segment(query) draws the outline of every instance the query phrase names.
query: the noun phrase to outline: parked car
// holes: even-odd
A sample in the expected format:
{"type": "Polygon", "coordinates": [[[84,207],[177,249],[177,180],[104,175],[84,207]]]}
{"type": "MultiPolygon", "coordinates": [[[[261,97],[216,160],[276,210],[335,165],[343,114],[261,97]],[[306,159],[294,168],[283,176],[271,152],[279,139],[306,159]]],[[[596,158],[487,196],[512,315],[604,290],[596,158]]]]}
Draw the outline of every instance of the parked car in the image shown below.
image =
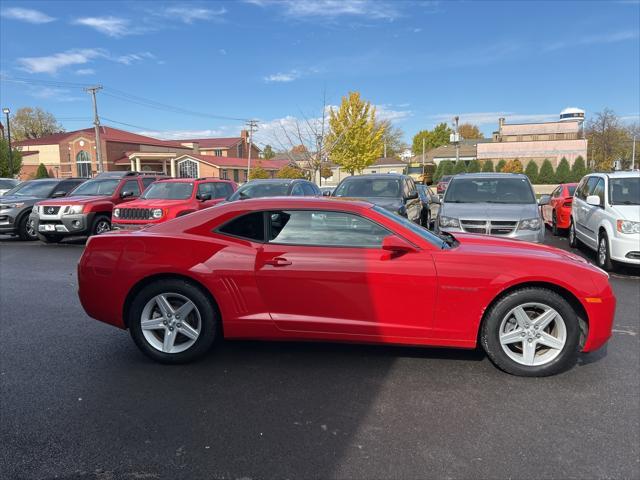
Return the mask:
{"type": "Polygon", "coordinates": [[[573,365],[580,351],[589,352],[600,348],[610,337],[616,302],[606,273],[576,255],[555,248],[506,239],[463,234],[439,236],[381,207],[362,202],[337,201],[333,199],[280,197],[227,203],[137,231],[111,233],[90,238],[78,266],[79,298],[88,316],[129,331],[139,349],[154,360],[168,364],[191,361],[208,351],[218,335],[230,339],[317,340],[474,348],[479,341],[493,362],[508,373],[527,376],[552,375],[573,365]]]}
{"type": "Polygon", "coordinates": [[[640,172],[636,171],[609,173],[596,173],[585,176],[576,188],[571,213],[569,236],[570,245],[575,248],[580,242],[597,252],[597,265],[606,270],[613,270],[616,266],[616,262],[635,265],[640,265],[640,172]]]}
{"type": "Polygon", "coordinates": [[[542,243],[544,239],[544,228],[540,212],[531,183],[526,175],[505,173],[474,173],[456,175],[449,184],[439,210],[437,225],[437,230],[441,232],[461,232],[494,235],[533,242],[542,243]]]}
{"type": "Polygon", "coordinates": [[[46,243],[56,243],[60,241],[66,236],[86,236],[100,234],[111,230],[111,220],[113,208],[122,203],[131,201],[140,196],[147,186],[159,178],[164,178],[156,174],[148,175],[135,172],[107,172],[99,175],[95,178],[87,181],[73,191],[71,196],[64,199],[50,200],[39,202],[33,209],[30,216],[39,239],[46,243]]]}
{"type": "Polygon", "coordinates": [[[558,185],[550,195],[541,195],[539,202],[543,222],[551,227],[553,235],[559,235],[561,230],[568,229],[570,224],[572,202],[577,183],[568,183],[558,185]]]}
{"type": "Polygon", "coordinates": [[[437,182],[436,187],[436,191],[438,195],[443,196],[445,193],[447,188],[450,181],[454,176],[455,175],[445,175],[441,177],[441,179],[437,182]]]}
{"type": "Polygon", "coordinates": [[[130,202],[123,206],[114,208],[112,220],[112,229],[116,230],[121,229],[134,230],[150,224],[161,223],[171,219],[213,206],[221,202],[234,193],[237,188],[236,184],[232,181],[209,178],[182,178],[174,179],[159,180],[151,184],[138,199],[130,202]]]}
{"type": "Polygon", "coordinates": [[[15,179],[9,178],[0,178],[0,196],[3,196],[5,193],[14,188],[19,184],[20,184],[20,181],[15,179]]]}
{"type": "Polygon", "coordinates": [[[420,200],[422,204],[421,219],[421,224],[427,228],[431,228],[433,222],[437,217],[440,206],[440,199],[437,194],[435,194],[429,186],[422,184],[416,184],[420,200]]]}
{"type": "Polygon", "coordinates": [[[86,179],[77,178],[59,179],[47,178],[27,181],[19,184],[0,198],[0,234],[18,235],[21,240],[37,240],[37,234],[30,216],[33,206],[39,201],[49,198],[57,198],[66,196],[86,179]]]}
{"type": "Polygon", "coordinates": [[[229,201],[244,200],[251,198],[255,198],[279,196],[318,196],[322,194],[319,188],[315,183],[302,179],[259,179],[257,180],[252,180],[244,184],[232,195],[228,199],[229,201]]]}
{"type": "Polygon", "coordinates": [[[337,197],[344,197],[365,200],[406,218],[417,224],[421,222],[422,203],[419,198],[417,189],[414,181],[410,176],[398,174],[368,174],[347,177],[338,184],[332,196],[337,197]]]}
{"type": "Polygon", "coordinates": [[[334,190],[335,190],[335,186],[320,186],[319,188],[323,196],[331,196],[334,190]]]}

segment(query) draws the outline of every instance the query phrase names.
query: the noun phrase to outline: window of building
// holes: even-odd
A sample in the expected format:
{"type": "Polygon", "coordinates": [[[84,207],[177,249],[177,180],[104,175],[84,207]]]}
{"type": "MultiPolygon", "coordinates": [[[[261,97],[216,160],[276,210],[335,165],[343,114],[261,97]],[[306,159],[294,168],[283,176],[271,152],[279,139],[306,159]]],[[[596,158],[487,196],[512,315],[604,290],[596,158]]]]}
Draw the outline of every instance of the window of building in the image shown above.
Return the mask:
{"type": "Polygon", "coordinates": [[[214,149],[213,152],[214,156],[222,156],[222,149],[214,149]]]}
{"type": "Polygon", "coordinates": [[[76,157],[77,171],[77,176],[80,177],[87,178],[91,177],[91,159],[89,153],[83,150],[78,153],[76,157]]]}
{"type": "Polygon", "coordinates": [[[228,171],[225,169],[221,169],[220,172],[220,178],[225,180],[229,179],[228,175],[228,171]]]}
{"type": "Polygon", "coordinates": [[[178,177],[183,178],[198,178],[198,162],[188,159],[178,162],[178,177]]]}
{"type": "Polygon", "coordinates": [[[238,152],[238,156],[239,158],[243,158],[244,151],[243,150],[243,144],[239,142],[237,150],[238,152]]]}
{"type": "Polygon", "coordinates": [[[235,169],[234,168],[233,173],[234,181],[237,182],[239,182],[239,170],[235,169]]]}

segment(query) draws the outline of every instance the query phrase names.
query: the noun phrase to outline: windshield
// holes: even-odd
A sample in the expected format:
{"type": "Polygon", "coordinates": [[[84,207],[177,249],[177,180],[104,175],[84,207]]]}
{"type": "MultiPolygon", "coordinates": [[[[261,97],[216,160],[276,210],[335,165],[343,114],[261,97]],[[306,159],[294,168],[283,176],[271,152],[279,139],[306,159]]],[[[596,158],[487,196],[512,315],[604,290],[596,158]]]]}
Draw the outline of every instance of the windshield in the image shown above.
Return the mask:
{"type": "Polygon", "coordinates": [[[52,192],[54,188],[58,185],[58,181],[29,181],[16,186],[5,194],[5,196],[16,195],[16,196],[35,197],[42,197],[40,198],[48,197],[52,192]]]}
{"type": "Polygon", "coordinates": [[[457,177],[450,182],[444,198],[444,203],[488,203],[511,204],[528,204],[535,203],[535,198],[531,187],[526,178],[471,178],[457,177]]]}
{"type": "Polygon", "coordinates": [[[74,196],[86,195],[93,196],[109,196],[113,194],[120,181],[119,179],[105,179],[103,180],[91,180],[82,184],[73,191],[74,196]]]}
{"type": "Polygon", "coordinates": [[[240,199],[257,198],[265,197],[284,196],[288,195],[289,186],[288,182],[279,183],[275,182],[270,182],[266,183],[248,183],[239,188],[229,199],[231,201],[240,199]]]}
{"type": "Polygon", "coordinates": [[[333,196],[340,197],[352,197],[356,198],[379,197],[400,197],[400,184],[397,178],[388,179],[382,178],[367,178],[361,177],[356,179],[351,179],[343,181],[334,191],[333,196]]]}
{"type": "Polygon", "coordinates": [[[140,198],[143,199],[156,199],[179,200],[185,200],[191,197],[193,190],[194,184],[190,182],[157,182],[152,184],[148,187],[140,198]]]}
{"type": "Polygon", "coordinates": [[[624,178],[610,178],[609,182],[610,196],[610,203],[613,205],[640,205],[640,177],[628,177],[624,178]]]}
{"type": "Polygon", "coordinates": [[[379,206],[374,206],[373,210],[390,219],[396,223],[410,230],[431,243],[441,248],[446,248],[447,245],[451,246],[449,239],[454,237],[450,235],[446,239],[420,226],[404,217],[391,212],[379,206]]]}
{"type": "Polygon", "coordinates": [[[573,185],[568,187],[568,191],[569,195],[573,196],[575,192],[577,186],[575,185],[573,185]]]}
{"type": "Polygon", "coordinates": [[[0,189],[10,189],[14,187],[19,183],[17,180],[5,179],[0,179],[0,189]]]}

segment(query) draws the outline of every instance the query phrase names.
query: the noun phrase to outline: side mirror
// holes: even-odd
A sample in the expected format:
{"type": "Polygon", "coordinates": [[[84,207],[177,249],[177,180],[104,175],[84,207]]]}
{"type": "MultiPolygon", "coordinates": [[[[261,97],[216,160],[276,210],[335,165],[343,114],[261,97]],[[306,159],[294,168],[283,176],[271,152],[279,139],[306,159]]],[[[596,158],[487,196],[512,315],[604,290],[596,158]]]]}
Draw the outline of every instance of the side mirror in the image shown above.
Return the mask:
{"type": "Polygon", "coordinates": [[[390,252],[393,254],[400,255],[417,251],[416,247],[415,247],[405,240],[395,235],[389,235],[384,238],[382,242],[382,249],[390,252]]]}
{"type": "Polygon", "coordinates": [[[199,200],[204,202],[205,201],[211,200],[211,194],[209,193],[205,193],[198,196],[198,198],[199,200]]]}
{"type": "Polygon", "coordinates": [[[600,197],[596,195],[588,195],[586,199],[587,204],[594,206],[601,206],[600,197]]]}
{"type": "Polygon", "coordinates": [[[327,190],[326,190],[322,192],[322,196],[326,197],[330,197],[331,195],[331,191],[327,190]]]}
{"type": "Polygon", "coordinates": [[[121,191],[120,197],[123,198],[133,197],[133,191],[123,191],[122,193],[121,191]]]}
{"type": "Polygon", "coordinates": [[[538,203],[538,205],[541,206],[548,205],[550,202],[550,195],[543,195],[539,198],[538,203]]]}
{"type": "Polygon", "coordinates": [[[63,191],[57,191],[52,194],[52,198],[58,198],[66,196],[67,192],[63,191]]]}

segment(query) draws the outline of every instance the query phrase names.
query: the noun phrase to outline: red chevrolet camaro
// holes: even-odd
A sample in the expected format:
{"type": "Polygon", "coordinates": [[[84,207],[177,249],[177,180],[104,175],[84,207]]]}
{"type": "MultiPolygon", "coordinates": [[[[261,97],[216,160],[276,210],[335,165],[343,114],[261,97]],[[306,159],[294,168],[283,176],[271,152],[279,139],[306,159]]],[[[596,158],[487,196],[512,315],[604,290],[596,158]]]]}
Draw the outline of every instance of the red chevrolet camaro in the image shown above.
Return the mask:
{"type": "Polygon", "coordinates": [[[397,215],[368,203],[316,198],[287,197],[230,202],[135,232],[114,232],[90,238],[78,267],[79,294],[83,307],[92,318],[129,330],[136,344],[147,356],[164,363],[183,363],[204,354],[219,335],[229,339],[316,340],[474,348],[479,342],[497,367],[515,375],[540,376],[553,374],[572,366],[580,351],[598,350],[610,337],[616,302],[605,273],[575,255],[554,248],[481,235],[462,234],[438,236],[397,215]]]}

